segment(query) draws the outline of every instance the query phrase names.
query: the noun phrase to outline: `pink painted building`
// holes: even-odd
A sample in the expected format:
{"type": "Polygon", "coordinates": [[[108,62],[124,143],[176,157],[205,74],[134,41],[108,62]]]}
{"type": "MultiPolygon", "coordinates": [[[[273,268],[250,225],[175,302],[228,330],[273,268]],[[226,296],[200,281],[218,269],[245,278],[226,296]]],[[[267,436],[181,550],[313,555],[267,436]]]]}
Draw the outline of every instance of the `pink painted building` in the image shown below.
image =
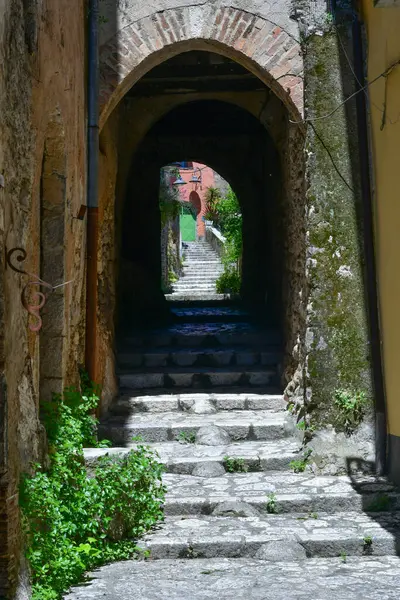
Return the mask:
{"type": "Polygon", "coordinates": [[[180,176],[185,183],[176,186],[179,192],[181,200],[189,203],[194,207],[196,215],[196,222],[195,227],[197,240],[204,239],[205,233],[205,228],[204,217],[206,210],[206,192],[209,187],[215,187],[215,174],[213,169],[201,163],[193,162],[180,163],[179,170],[180,176]]]}

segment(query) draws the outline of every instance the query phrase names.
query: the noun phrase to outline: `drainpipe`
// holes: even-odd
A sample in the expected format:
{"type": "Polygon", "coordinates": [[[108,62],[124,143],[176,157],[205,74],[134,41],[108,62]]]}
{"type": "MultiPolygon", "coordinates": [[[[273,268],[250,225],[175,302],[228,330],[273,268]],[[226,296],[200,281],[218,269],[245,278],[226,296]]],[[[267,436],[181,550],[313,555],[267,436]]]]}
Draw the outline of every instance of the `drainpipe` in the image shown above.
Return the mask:
{"type": "MultiPolygon", "coordinates": [[[[376,471],[380,475],[386,473],[387,467],[387,422],[384,381],[381,348],[381,339],[376,267],[374,243],[374,230],[371,185],[370,159],[368,133],[369,123],[367,115],[366,95],[362,91],[356,95],[357,107],[357,123],[359,140],[361,187],[363,211],[363,236],[366,267],[366,286],[369,314],[369,321],[371,341],[371,355],[374,384],[375,412],[376,471]]],[[[361,23],[354,7],[353,30],[353,46],[355,74],[359,82],[358,87],[365,85],[363,40],[361,23]]]]}
{"type": "Polygon", "coordinates": [[[88,124],[87,139],[87,252],[86,279],[86,323],[85,356],[86,369],[92,381],[96,381],[96,353],[97,337],[96,333],[97,297],[97,258],[98,236],[98,176],[99,154],[99,71],[98,40],[99,0],[89,0],[88,31],[88,72],[87,91],[88,111],[87,120],[88,124]]]}

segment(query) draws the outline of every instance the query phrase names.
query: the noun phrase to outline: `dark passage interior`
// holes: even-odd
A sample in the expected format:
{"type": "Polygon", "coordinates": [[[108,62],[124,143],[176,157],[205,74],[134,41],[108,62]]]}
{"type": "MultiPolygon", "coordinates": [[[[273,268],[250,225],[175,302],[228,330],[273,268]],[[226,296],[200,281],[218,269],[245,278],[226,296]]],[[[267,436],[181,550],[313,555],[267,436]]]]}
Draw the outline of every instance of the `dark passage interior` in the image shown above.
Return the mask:
{"type": "Polygon", "coordinates": [[[120,278],[120,297],[119,318],[125,323],[139,313],[141,322],[153,320],[155,316],[166,316],[169,311],[161,289],[160,238],[161,226],[158,202],[159,172],[162,166],[181,159],[206,163],[221,174],[235,191],[239,200],[243,217],[243,250],[241,299],[245,306],[260,313],[276,324],[280,324],[282,320],[284,257],[282,200],[283,194],[281,162],[277,145],[264,124],[240,104],[264,107],[272,103],[275,114],[274,128],[281,127],[281,139],[285,123],[282,115],[276,114],[276,106],[268,89],[254,76],[237,63],[215,54],[200,52],[189,52],[167,61],[148,73],[128,94],[127,103],[145,96],[150,104],[160,97],[177,97],[176,106],[169,110],[149,128],[133,154],[127,183],[125,201],[122,207],[121,252],[124,276],[120,278]]]}

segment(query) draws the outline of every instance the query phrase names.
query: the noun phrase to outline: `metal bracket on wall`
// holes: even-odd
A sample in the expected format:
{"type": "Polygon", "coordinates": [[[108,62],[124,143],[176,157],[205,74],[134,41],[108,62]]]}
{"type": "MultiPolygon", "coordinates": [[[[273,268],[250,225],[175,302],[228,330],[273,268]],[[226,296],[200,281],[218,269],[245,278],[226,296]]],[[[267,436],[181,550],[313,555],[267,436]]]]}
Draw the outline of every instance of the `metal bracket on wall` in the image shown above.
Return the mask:
{"type": "Polygon", "coordinates": [[[20,247],[16,247],[9,250],[5,246],[5,268],[9,267],[15,272],[33,278],[24,285],[21,294],[21,302],[26,311],[36,319],[36,323],[29,323],[29,329],[34,332],[39,332],[42,326],[42,319],[40,315],[40,311],[44,306],[49,295],[56,289],[64,286],[72,282],[73,280],[65,282],[56,286],[46,282],[36,275],[30,273],[15,266],[12,262],[13,258],[20,263],[26,260],[27,256],[26,250],[20,247]],[[47,292],[40,291],[41,288],[45,288],[47,292]],[[32,291],[35,287],[39,289],[32,291]]]}

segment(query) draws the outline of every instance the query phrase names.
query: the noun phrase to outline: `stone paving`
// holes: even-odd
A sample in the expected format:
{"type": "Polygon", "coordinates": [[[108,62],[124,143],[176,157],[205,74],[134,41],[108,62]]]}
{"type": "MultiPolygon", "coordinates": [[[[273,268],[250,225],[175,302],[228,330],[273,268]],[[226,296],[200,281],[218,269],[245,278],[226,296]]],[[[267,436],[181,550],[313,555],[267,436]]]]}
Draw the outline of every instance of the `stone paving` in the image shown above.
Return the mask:
{"type": "MultiPolygon", "coordinates": [[[[201,427],[212,425],[223,428],[232,441],[253,439],[254,440],[271,440],[286,437],[285,428],[286,419],[284,413],[278,413],[259,411],[226,411],[222,413],[189,415],[182,412],[172,412],[160,413],[156,415],[150,414],[141,415],[135,414],[128,418],[118,416],[110,418],[107,422],[107,431],[115,442],[127,442],[134,436],[140,435],[144,442],[159,442],[177,439],[181,433],[196,433],[201,427]]],[[[217,410],[210,407],[210,410],[217,410]]]]}
{"type": "Polygon", "coordinates": [[[387,600],[399,598],[400,580],[400,560],[396,557],[384,557],[358,558],[350,557],[296,561],[268,562],[251,559],[230,559],[162,560],[142,562],[130,561],[106,566],[90,575],[90,585],[76,588],[66,596],[66,600],[130,600],[134,598],[140,600],[318,600],[387,600]]]}
{"type": "MultiPolygon", "coordinates": [[[[90,470],[101,456],[127,453],[138,444],[131,437],[140,433],[144,442],[156,451],[165,467],[164,480],[168,490],[164,506],[165,520],[137,544],[151,553],[146,561],[129,561],[106,566],[92,574],[88,583],[77,587],[65,598],[69,600],[159,600],[253,599],[370,600],[399,598],[400,577],[400,492],[384,478],[354,473],[347,475],[313,475],[312,464],[305,462],[297,430],[281,395],[262,386],[257,390],[241,385],[203,390],[178,387],[175,394],[161,388],[148,389],[149,369],[143,369],[143,389],[124,391],[101,424],[100,433],[114,442],[114,448],[86,449],[85,457],[90,470]],[[304,468],[304,472],[295,473],[292,461],[304,468]]],[[[259,332],[251,323],[190,323],[197,310],[190,309],[186,347],[180,336],[186,324],[174,325],[180,333],[171,335],[171,329],[149,333],[150,339],[140,338],[143,355],[149,349],[165,348],[165,337],[169,337],[173,351],[184,346],[190,350],[232,345],[231,335],[241,338],[241,350],[252,351],[250,339],[259,344],[279,338],[259,332]],[[222,328],[228,337],[223,342],[222,328]],[[154,348],[151,340],[159,340],[154,348]]],[[[211,310],[204,310],[202,318],[209,321],[211,310]]],[[[242,311],[231,318],[244,319],[242,311]]]]}

